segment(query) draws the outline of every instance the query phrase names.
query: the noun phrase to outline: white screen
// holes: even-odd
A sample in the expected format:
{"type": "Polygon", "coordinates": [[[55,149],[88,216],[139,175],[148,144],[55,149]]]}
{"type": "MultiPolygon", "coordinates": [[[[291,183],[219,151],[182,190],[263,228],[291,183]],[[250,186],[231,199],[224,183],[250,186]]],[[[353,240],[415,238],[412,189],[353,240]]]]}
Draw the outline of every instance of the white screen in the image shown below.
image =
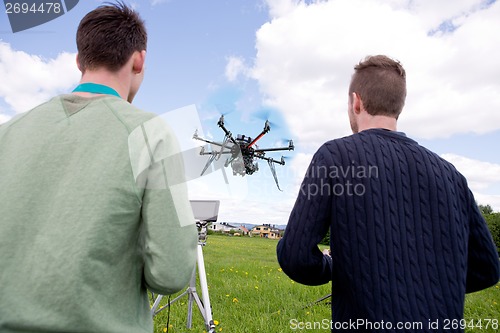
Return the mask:
{"type": "Polygon", "coordinates": [[[217,220],[219,208],[220,201],[216,200],[190,200],[191,206],[192,206],[193,214],[196,220],[211,222],[216,222],[217,220]]]}

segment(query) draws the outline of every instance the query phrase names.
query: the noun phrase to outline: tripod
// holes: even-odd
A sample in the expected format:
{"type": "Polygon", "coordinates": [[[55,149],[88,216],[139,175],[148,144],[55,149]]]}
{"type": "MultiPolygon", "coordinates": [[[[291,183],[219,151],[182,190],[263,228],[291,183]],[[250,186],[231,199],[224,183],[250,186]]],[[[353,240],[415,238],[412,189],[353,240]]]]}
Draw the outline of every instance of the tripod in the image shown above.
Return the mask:
{"type": "Polygon", "coordinates": [[[203,301],[201,301],[196,289],[196,267],[195,267],[188,287],[184,292],[162,307],[158,309],[163,295],[158,295],[154,301],[153,307],[150,309],[153,316],[157,314],[187,294],[188,298],[187,328],[190,329],[192,325],[192,311],[193,303],[195,301],[204,320],[205,326],[207,333],[215,333],[215,325],[212,316],[212,312],[210,302],[203,254],[202,247],[206,245],[207,233],[207,221],[200,221],[196,223],[198,230],[197,260],[198,274],[203,301]]]}

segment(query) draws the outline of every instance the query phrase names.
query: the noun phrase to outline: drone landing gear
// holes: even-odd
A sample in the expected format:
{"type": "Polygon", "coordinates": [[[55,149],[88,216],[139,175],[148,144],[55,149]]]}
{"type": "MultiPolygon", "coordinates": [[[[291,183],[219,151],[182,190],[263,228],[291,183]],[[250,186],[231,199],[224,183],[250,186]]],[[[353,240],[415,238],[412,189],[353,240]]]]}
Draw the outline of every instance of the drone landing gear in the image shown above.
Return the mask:
{"type": "Polygon", "coordinates": [[[215,159],[217,155],[213,154],[211,154],[200,176],[202,176],[211,164],[215,159]]]}
{"type": "Polygon", "coordinates": [[[274,161],[275,160],[269,159],[267,161],[271,170],[272,173],[278,189],[281,191],[282,191],[280,187],[279,186],[278,180],[275,168],[274,161]]]}

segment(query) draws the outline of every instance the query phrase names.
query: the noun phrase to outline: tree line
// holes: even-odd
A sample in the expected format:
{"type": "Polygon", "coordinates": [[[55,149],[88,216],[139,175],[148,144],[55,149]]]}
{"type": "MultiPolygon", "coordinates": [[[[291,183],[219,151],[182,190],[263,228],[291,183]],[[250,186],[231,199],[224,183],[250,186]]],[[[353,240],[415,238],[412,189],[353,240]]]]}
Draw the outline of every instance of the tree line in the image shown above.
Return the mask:
{"type": "Polygon", "coordinates": [[[500,254],[500,212],[493,212],[491,205],[478,205],[481,212],[486,221],[495,243],[500,254]]]}

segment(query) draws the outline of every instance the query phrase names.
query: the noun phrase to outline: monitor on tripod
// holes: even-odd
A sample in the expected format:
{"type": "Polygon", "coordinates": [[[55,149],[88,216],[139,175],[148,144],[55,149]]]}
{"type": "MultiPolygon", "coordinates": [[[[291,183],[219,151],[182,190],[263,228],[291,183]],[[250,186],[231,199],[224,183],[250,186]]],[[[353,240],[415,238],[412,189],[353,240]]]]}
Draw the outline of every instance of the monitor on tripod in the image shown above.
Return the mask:
{"type": "Polygon", "coordinates": [[[212,311],[209,297],[207,280],[202,249],[206,245],[207,229],[208,222],[217,222],[220,201],[216,200],[190,200],[191,205],[198,229],[197,263],[198,265],[198,276],[202,297],[200,298],[196,289],[196,267],[193,273],[188,289],[162,307],[158,309],[163,296],[159,295],[154,299],[154,303],[151,310],[153,316],[169,306],[185,295],[188,295],[188,305],[187,328],[191,328],[192,322],[192,310],[193,304],[197,305],[204,320],[206,331],[209,333],[215,333],[215,325],[212,316],[212,311]]]}
{"type": "Polygon", "coordinates": [[[220,202],[219,200],[190,200],[191,205],[195,219],[199,221],[210,222],[215,222],[217,221],[220,202]]]}

